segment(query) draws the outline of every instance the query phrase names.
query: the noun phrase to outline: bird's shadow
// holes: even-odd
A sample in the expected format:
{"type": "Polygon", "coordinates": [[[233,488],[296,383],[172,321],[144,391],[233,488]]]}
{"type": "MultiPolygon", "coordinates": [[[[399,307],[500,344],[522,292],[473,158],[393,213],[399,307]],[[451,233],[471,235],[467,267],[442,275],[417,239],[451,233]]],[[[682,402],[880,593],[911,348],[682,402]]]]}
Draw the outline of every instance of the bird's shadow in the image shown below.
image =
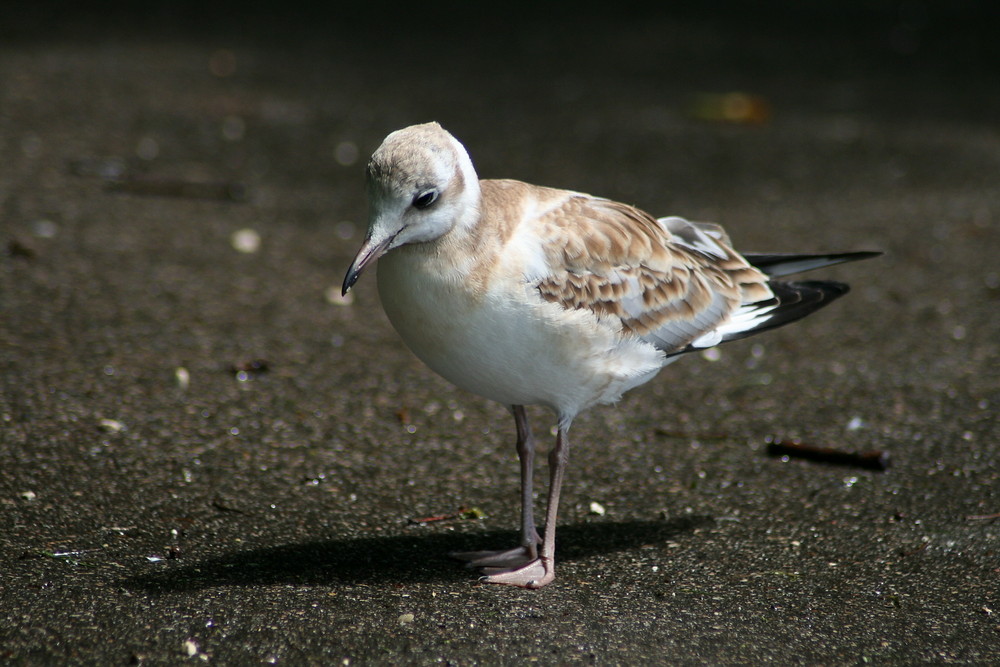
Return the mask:
{"type": "MultiPolygon", "coordinates": [[[[446,557],[449,552],[514,546],[518,535],[512,531],[489,531],[482,533],[420,534],[326,540],[244,550],[189,564],[180,561],[168,562],[166,571],[130,577],[122,582],[126,587],[156,593],[192,591],[221,586],[247,586],[275,584],[386,583],[409,583],[468,579],[471,573],[446,557]]],[[[559,527],[558,559],[567,562],[648,545],[659,544],[713,521],[710,516],[691,516],[665,521],[637,521],[585,523],[559,527]]]]}

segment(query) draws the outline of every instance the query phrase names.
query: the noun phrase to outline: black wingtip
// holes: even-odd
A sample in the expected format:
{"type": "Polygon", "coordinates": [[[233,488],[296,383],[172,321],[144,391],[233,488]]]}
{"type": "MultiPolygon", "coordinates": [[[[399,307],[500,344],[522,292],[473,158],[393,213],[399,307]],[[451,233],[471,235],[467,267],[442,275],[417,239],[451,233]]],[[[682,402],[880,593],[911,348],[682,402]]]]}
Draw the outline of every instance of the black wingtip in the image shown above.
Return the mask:
{"type": "Polygon", "coordinates": [[[799,320],[824,307],[850,291],[850,285],[835,281],[811,281],[777,282],[768,283],[779,304],[764,321],[754,328],[730,334],[724,337],[722,343],[741,339],[783,326],[799,320]]]}
{"type": "Polygon", "coordinates": [[[820,254],[784,254],[780,253],[764,254],[756,254],[750,253],[742,255],[750,264],[770,277],[780,277],[813,270],[839,264],[873,258],[885,254],[881,251],[857,251],[853,252],[820,254]]]}

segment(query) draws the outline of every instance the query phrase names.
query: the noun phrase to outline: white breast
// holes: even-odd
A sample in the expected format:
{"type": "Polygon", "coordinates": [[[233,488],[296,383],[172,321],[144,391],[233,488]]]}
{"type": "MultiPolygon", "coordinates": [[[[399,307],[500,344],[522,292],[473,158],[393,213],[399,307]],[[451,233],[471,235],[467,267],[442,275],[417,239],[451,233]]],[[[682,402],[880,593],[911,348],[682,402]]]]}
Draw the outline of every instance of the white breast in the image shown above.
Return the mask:
{"type": "Polygon", "coordinates": [[[406,344],[430,368],[459,387],[509,406],[539,404],[550,407],[564,420],[592,404],[616,401],[621,393],[652,378],[665,362],[663,355],[653,347],[635,338],[622,339],[612,325],[599,322],[590,311],[572,311],[539,298],[536,291],[522,279],[520,271],[510,271],[506,278],[495,274],[485,288],[477,290],[450,265],[445,266],[438,255],[420,246],[404,246],[384,255],[378,263],[378,287],[384,310],[406,344]]]}

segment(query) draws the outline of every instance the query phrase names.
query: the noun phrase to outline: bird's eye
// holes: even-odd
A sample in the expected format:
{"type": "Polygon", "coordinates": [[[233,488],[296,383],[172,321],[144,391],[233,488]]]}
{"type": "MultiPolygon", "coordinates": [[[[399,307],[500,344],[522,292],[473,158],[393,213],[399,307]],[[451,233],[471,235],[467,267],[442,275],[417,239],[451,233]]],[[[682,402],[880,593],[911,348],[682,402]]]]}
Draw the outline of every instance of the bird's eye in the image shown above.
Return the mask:
{"type": "Polygon", "coordinates": [[[437,190],[432,189],[421,192],[414,197],[412,202],[412,206],[417,209],[425,209],[432,205],[437,199],[439,195],[437,190]]]}

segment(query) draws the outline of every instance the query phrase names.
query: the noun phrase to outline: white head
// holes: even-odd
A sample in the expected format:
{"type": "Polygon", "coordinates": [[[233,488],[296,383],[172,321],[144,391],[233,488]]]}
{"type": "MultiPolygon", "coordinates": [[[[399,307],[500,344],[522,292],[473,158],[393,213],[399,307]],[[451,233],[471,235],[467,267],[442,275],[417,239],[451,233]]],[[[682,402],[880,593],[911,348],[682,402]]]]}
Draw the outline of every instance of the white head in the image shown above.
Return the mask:
{"type": "Polygon", "coordinates": [[[345,276],[343,292],[347,292],[367,266],[392,249],[407,244],[433,241],[452,230],[456,225],[469,224],[477,217],[480,194],[478,178],[465,147],[436,122],[408,127],[389,134],[370,159],[367,170],[367,186],[369,202],[369,219],[366,239],[345,276]]]}

